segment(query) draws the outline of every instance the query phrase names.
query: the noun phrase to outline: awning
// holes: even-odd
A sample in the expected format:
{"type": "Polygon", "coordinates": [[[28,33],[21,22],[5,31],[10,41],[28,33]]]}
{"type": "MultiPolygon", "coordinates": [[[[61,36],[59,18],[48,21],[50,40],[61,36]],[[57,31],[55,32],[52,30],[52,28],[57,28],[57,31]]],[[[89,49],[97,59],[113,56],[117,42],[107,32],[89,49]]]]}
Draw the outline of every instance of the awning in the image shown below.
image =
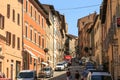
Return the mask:
{"type": "Polygon", "coordinates": [[[48,62],[53,63],[51,60],[48,60],[48,62]]]}
{"type": "Polygon", "coordinates": [[[64,59],[71,59],[73,57],[71,55],[68,55],[64,56],[64,59]]]}
{"type": "Polygon", "coordinates": [[[29,50],[27,49],[23,49],[26,51],[30,54],[32,58],[37,59],[39,58],[29,50]]]}
{"type": "Polygon", "coordinates": [[[47,66],[48,64],[44,62],[41,63],[47,66]]]}

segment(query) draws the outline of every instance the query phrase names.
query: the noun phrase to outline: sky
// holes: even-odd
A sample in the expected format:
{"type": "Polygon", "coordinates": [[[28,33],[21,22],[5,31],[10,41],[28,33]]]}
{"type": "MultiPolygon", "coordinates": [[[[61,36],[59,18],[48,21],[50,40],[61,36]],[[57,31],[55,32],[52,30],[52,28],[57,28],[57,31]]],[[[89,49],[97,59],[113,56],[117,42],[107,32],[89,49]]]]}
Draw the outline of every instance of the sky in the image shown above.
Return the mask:
{"type": "Polygon", "coordinates": [[[99,15],[100,7],[101,3],[102,5],[102,0],[39,0],[40,2],[40,3],[44,4],[48,4],[53,5],[56,11],[59,11],[60,14],[64,15],[66,19],[66,23],[68,24],[68,33],[73,35],[78,36],[78,32],[77,23],[78,19],[79,19],[95,12],[97,12],[99,15]]]}

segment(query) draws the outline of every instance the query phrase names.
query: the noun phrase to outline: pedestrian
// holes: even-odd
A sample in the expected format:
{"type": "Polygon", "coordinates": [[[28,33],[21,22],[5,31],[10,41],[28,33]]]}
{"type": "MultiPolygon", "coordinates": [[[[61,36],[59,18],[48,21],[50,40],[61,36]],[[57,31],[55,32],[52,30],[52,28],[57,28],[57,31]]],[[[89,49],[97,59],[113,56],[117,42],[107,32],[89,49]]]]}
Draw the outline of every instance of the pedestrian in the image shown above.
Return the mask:
{"type": "Polygon", "coordinates": [[[72,76],[70,70],[68,69],[66,73],[67,79],[68,80],[72,80],[72,76]]]}
{"type": "Polygon", "coordinates": [[[75,80],[79,80],[80,76],[79,72],[77,71],[79,70],[76,70],[75,75],[75,80]]]}

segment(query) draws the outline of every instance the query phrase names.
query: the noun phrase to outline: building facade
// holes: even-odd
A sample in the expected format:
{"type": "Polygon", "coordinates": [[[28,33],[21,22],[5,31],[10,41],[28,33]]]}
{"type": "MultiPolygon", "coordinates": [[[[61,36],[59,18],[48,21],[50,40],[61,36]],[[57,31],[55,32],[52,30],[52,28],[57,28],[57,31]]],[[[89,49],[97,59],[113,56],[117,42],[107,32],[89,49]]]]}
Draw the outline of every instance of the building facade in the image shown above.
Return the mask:
{"type": "Polygon", "coordinates": [[[119,26],[116,24],[118,24],[117,19],[118,19],[120,14],[119,11],[120,11],[119,9],[120,1],[116,0],[112,1],[114,0],[103,0],[103,3],[101,7],[101,15],[100,13],[101,17],[102,31],[102,39],[103,51],[102,53],[104,54],[104,58],[103,59],[105,63],[103,63],[106,69],[111,72],[112,76],[113,76],[114,80],[120,79],[120,73],[119,66],[120,68],[119,59],[120,59],[119,56],[120,55],[119,50],[120,50],[119,45],[120,45],[119,42],[120,42],[119,39],[119,26]]]}
{"type": "Polygon", "coordinates": [[[91,40],[92,42],[91,28],[95,19],[96,15],[96,12],[92,14],[89,14],[89,15],[79,19],[78,20],[77,27],[78,25],[78,42],[79,40],[78,44],[80,51],[81,58],[83,56],[87,56],[86,57],[92,54],[91,52],[90,54],[90,51],[92,47],[92,43],[91,40]]]}
{"type": "Polygon", "coordinates": [[[24,0],[23,10],[24,12],[24,16],[23,14],[24,19],[23,22],[24,20],[23,27],[23,58],[24,56],[23,61],[23,69],[37,70],[37,71],[41,70],[41,68],[45,66],[46,64],[47,66],[46,59],[46,52],[44,50],[46,47],[46,33],[45,31],[48,23],[47,20],[47,13],[40,2],[37,0],[24,0]]]}
{"type": "Polygon", "coordinates": [[[2,56],[1,57],[0,64],[0,68],[1,72],[3,72],[7,78],[12,78],[10,79],[15,80],[15,78],[17,74],[22,68],[23,64],[22,66],[22,58],[23,60],[22,53],[22,23],[23,25],[22,18],[23,14],[22,13],[22,1],[20,0],[12,0],[14,1],[8,0],[10,1],[5,0],[3,1],[1,1],[0,4],[1,9],[0,10],[0,44],[1,50],[0,52],[2,56]]]}
{"type": "Polygon", "coordinates": [[[93,56],[93,60],[96,61],[97,68],[99,68],[100,65],[102,65],[102,44],[101,46],[102,40],[102,35],[101,34],[102,30],[101,26],[100,17],[101,16],[97,15],[95,21],[93,25],[94,37],[94,49],[93,47],[94,51],[94,54],[91,56],[93,56]]]}

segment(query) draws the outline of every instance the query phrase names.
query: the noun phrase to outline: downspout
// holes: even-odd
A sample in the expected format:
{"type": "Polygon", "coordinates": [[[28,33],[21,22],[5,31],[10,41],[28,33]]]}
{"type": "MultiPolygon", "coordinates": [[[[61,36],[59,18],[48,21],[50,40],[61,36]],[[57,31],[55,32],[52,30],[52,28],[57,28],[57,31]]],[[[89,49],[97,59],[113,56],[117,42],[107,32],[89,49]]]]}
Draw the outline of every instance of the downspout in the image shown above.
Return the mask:
{"type": "MultiPolygon", "coordinates": [[[[24,3],[24,0],[22,0],[22,59],[23,57],[24,52],[24,48],[23,35],[23,29],[24,17],[24,11],[23,7],[24,3]]],[[[24,66],[23,62],[24,64],[24,59],[21,60],[23,60],[22,63],[22,69],[24,69],[23,64],[24,66]]]]}

